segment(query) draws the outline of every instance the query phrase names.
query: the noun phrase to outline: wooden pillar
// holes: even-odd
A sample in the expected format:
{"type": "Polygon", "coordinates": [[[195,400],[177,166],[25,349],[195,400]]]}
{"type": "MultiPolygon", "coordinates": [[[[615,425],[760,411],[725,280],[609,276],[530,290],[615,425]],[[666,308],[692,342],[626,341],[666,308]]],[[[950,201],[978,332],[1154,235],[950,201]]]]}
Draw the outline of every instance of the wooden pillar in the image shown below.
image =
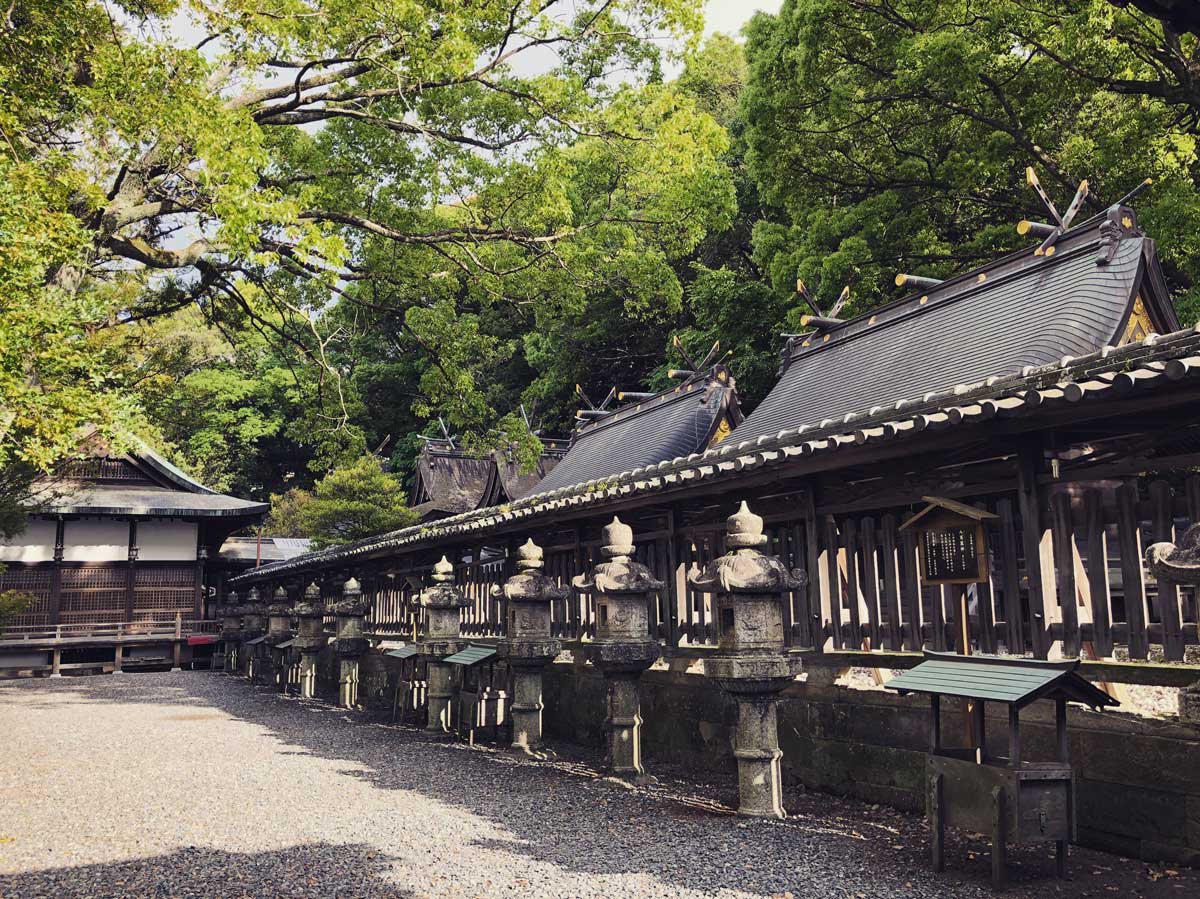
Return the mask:
{"type": "Polygon", "coordinates": [[[1009,747],[1009,765],[1013,767],[1019,766],[1021,762],[1020,733],[1019,722],[1019,711],[1016,705],[1010,703],[1008,707],[1009,729],[1008,735],[1009,747]]]}
{"type": "Polygon", "coordinates": [[[985,704],[983,700],[975,699],[971,705],[972,738],[976,751],[976,763],[983,764],[987,758],[986,745],[985,718],[985,704]]]}
{"type": "Polygon", "coordinates": [[[125,596],[124,621],[129,622],[133,620],[134,603],[136,584],[136,564],[138,557],[138,524],[137,519],[129,519],[125,596]]]}
{"type": "Polygon", "coordinates": [[[61,648],[54,648],[52,651],[52,670],[50,676],[56,678],[61,677],[61,648]]]}
{"type": "Polygon", "coordinates": [[[60,624],[61,612],[62,570],[62,564],[65,552],[65,521],[60,515],[56,520],[56,532],[53,556],[54,564],[51,572],[48,614],[48,625],[56,627],[60,624]]]}
{"type": "Polygon", "coordinates": [[[194,581],[193,612],[193,620],[201,620],[203,616],[203,596],[208,554],[207,548],[204,543],[202,533],[198,533],[197,557],[194,581]]]}
{"type": "Polygon", "coordinates": [[[994,887],[999,888],[1004,885],[1005,879],[1007,826],[1007,796],[1003,787],[998,786],[992,789],[993,814],[992,849],[992,881],[994,887]]]}
{"type": "Polygon", "coordinates": [[[1031,627],[1034,656],[1045,660],[1049,652],[1049,603],[1055,599],[1052,539],[1048,530],[1042,526],[1041,519],[1044,498],[1037,480],[1042,464],[1042,447],[1040,441],[1023,445],[1018,452],[1018,502],[1026,567],[1028,575],[1031,627]]]}

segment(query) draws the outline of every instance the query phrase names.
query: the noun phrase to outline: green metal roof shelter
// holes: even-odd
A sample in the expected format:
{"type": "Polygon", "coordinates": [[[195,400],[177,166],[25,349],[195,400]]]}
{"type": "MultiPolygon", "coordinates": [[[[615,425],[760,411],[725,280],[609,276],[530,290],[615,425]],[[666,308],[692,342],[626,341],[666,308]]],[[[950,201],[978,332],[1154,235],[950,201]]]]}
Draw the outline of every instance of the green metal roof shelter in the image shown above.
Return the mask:
{"type": "Polygon", "coordinates": [[[1078,674],[1079,659],[1049,661],[985,655],[963,655],[927,651],[923,662],[889,682],[886,686],[901,693],[917,693],[1005,703],[1021,708],[1039,699],[1062,699],[1081,703],[1097,709],[1120,703],[1078,674]]]}
{"type": "Polygon", "coordinates": [[[946,825],[992,834],[992,882],[1003,885],[1007,841],[1054,840],[1058,874],[1064,876],[1069,841],[1074,837],[1074,795],[1067,734],[1067,702],[1078,702],[1097,710],[1120,703],[1078,674],[1079,659],[1042,660],[984,655],[964,655],[926,651],[923,662],[890,681],[886,686],[903,694],[914,693],[930,696],[930,729],[927,762],[928,815],[931,823],[933,868],[941,870],[944,863],[944,833],[946,825]],[[1052,760],[1022,760],[1019,710],[1041,698],[1055,702],[1056,757],[1052,760]],[[969,725],[965,747],[946,747],[942,744],[940,702],[943,696],[963,701],[963,716],[969,725]],[[1008,756],[990,755],[985,737],[985,703],[1004,703],[1008,709],[1008,756]]]}

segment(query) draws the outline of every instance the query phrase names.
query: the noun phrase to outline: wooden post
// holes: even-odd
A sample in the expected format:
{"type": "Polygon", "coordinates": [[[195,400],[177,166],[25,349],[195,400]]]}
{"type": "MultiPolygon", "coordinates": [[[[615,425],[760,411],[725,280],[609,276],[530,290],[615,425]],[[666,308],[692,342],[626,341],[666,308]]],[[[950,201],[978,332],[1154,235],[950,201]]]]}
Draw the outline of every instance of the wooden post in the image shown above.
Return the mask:
{"type": "Polygon", "coordinates": [[[998,786],[992,789],[993,812],[992,851],[992,878],[993,886],[997,888],[1003,887],[1005,882],[1006,854],[1006,797],[1004,787],[998,786]]]}
{"type": "Polygon", "coordinates": [[[1042,448],[1040,443],[1028,443],[1019,450],[1017,461],[1019,517],[1021,521],[1022,539],[1029,585],[1029,601],[1034,655],[1044,660],[1049,655],[1048,603],[1054,596],[1052,540],[1041,524],[1043,497],[1037,480],[1042,461],[1042,448]],[[1046,555],[1051,559],[1047,565],[1046,555]]]}
{"type": "Polygon", "coordinates": [[[56,648],[52,650],[52,666],[51,677],[57,678],[62,676],[60,668],[61,668],[61,648],[56,648]]]}
{"type": "Polygon", "coordinates": [[[1148,655],[1148,636],[1146,626],[1145,596],[1142,563],[1142,548],[1137,508],[1138,500],[1136,487],[1130,484],[1122,484],[1117,489],[1118,528],[1124,595],[1128,628],[1128,644],[1129,654],[1132,659],[1146,659],[1148,655]]]}
{"type": "Polygon", "coordinates": [[[61,608],[62,576],[62,564],[65,552],[65,521],[60,515],[56,520],[56,529],[55,544],[53,554],[54,565],[50,577],[50,593],[48,607],[48,624],[57,628],[60,624],[61,608]]]}
{"type": "Polygon", "coordinates": [[[127,561],[125,599],[124,608],[124,621],[133,621],[134,600],[136,585],[136,564],[138,557],[138,547],[137,520],[131,518],[128,523],[127,561]]]}
{"type": "Polygon", "coordinates": [[[123,645],[119,642],[115,644],[114,655],[114,674],[118,674],[123,673],[122,662],[123,664],[123,645]]]}
{"type": "Polygon", "coordinates": [[[944,869],[944,848],[945,822],[943,774],[939,772],[930,776],[929,788],[931,843],[931,859],[933,870],[939,872],[944,869]]]}
{"type": "Polygon", "coordinates": [[[972,733],[973,744],[975,748],[975,759],[978,764],[982,764],[987,760],[985,722],[985,705],[984,700],[973,700],[971,711],[972,733]]]}
{"type": "Polygon", "coordinates": [[[1009,748],[1009,766],[1014,767],[1019,767],[1021,763],[1020,731],[1019,722],[1019,711],[1015,704],[1009,703],[1008,708],[1009,730],[1008,734],[1009,748]]]}

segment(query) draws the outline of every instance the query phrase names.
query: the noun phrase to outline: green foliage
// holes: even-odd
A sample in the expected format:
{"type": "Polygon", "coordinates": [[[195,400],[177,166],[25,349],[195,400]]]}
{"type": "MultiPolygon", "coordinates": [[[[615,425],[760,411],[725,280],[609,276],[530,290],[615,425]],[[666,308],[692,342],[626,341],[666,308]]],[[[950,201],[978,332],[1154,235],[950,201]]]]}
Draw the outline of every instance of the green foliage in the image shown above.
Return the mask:
{"type": "Polygon", "coordinates": [[[531,374],[519,335],[582,310],[596,291],[613,291],[633,319],[658,320],[678,309],[682,292],[672,266],[733,212],[721,127],[661,79],[662,35],[689,46],[699,26],[699,0],[582,0],[563,10],[539,2],[390,0],[363,5],[324,0],[308,3],[22,0],[0,25],[0,233],[5,235],[0,387],[11,423],[2,423],[0,452],[46,466],[71,448],[72,425],[90,420],[108,434],[139,420],[139,399],[192,467],[218,484],[261,490],[279,486],[237,460],[282,440],[299,450],[285,469],[327,466],[372,444],[383,449],[436,414],[480,445],[506,442],[518,433],[510,414],[531,374]],[[176,386],[134,396],[121,385],[142,384],[144,372],[112,352],[126,341],[95,339],[97,332],[126,327],[191,308],[232,339],[258,331],[272,343],[182,374],[176,386]],[[381,434],[352,395],[362,336],[378,317],[402,335],[400,354],[365,357],[367,384],[401,375],[408,396],[394,429],[381,434]],[[162,39],[173,16],[186,17],[209,38],[194,49],[162,39]],[[188,390],[203,400],[202,411],[183,401],[188,390]]]}
{"type": "Polygon", "coordinates": [[[1181,307],[1195,308],[1194,285],[1200,275],[1200,218],[1195,131],[1200,98],[1186,72],[1198,48],[1195,36],[1166,34],[1158,21],[1100,0],[864,0],[786,0],[778,16],[757,16],[748,28],[749,79],[743,98],[749,166],[772,213],[754,226],[754,256],[777,292],[790,292],[797,275],[815,287],[827,307],[847,282],[855,289],[850,314],[895,297],[892,279],[897,270],[942,277],[1021,244],[1013,229],[1020,218],[1046,219],[1047,214],[1024,180],[1025,166],[1034,166],[1061,210],[1085,177],[1093,191],[1082,217],[1098,212],[1147,177],[1156,179],[1154,191],[1138,201],[1142,223],[1161,240],[1163,256],[1179,277],[1181,307]]]}
{"type": "Polygon", "coordinates": [[[378,457],[365,455],[353,462],[333,469],[319,481],[311,492],[295,488],[280,496],[271,496],[272,514],[265,528],[274,535],[312,538],[314,548],[322,548],[394,530],[414,523],[417,517],[407,506],[407,499],[402,485],[398,479],[384,470],[378,457]]]}

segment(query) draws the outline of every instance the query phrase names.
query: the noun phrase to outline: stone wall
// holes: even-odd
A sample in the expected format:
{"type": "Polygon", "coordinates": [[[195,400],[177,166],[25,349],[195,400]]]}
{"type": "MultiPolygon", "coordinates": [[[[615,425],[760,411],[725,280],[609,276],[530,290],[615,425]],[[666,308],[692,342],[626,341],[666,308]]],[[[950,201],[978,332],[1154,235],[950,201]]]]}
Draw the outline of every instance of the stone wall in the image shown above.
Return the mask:
{"type": "MultiPolygon", "coordinates": [[[[1200,866],[1200,728],[1168,720],[1142,718],[1118,712],[1096,713],[1074,706],[1069,711],[1070,750],[1076,773],[1078,839],[1082,844],[1144,859],[1200,866]]],[[[920,812],[924,807],[923,774],[929,712],[926,698],[899,696],[886,691],[797,683],[784,692],[779,709],[779,730],[786,782],[920,812]]],[[[644,754],[650,771],[656,758],[715,767],[734,775],[734,763],[729,742],[735,707],[691,666],[677,665],[674,670],[654,668],[643,679],[644,754]]],[[[585,744],[601,745],[605,698],[603,678],[591,667],[558,661],[545,677],[545,725],[549,734],[585,744]]],[[[1045,702],[1022,712],[1022,734],[1026,759],[1053,758],[1053,707],[1045,702]]],[[[989,746],[1004,754],[1005,709],[993,708],[987,718],[989,746]]],[[[965,729],[954,702],[943,703],[943,735],[948,744],[965,729]]]]}

